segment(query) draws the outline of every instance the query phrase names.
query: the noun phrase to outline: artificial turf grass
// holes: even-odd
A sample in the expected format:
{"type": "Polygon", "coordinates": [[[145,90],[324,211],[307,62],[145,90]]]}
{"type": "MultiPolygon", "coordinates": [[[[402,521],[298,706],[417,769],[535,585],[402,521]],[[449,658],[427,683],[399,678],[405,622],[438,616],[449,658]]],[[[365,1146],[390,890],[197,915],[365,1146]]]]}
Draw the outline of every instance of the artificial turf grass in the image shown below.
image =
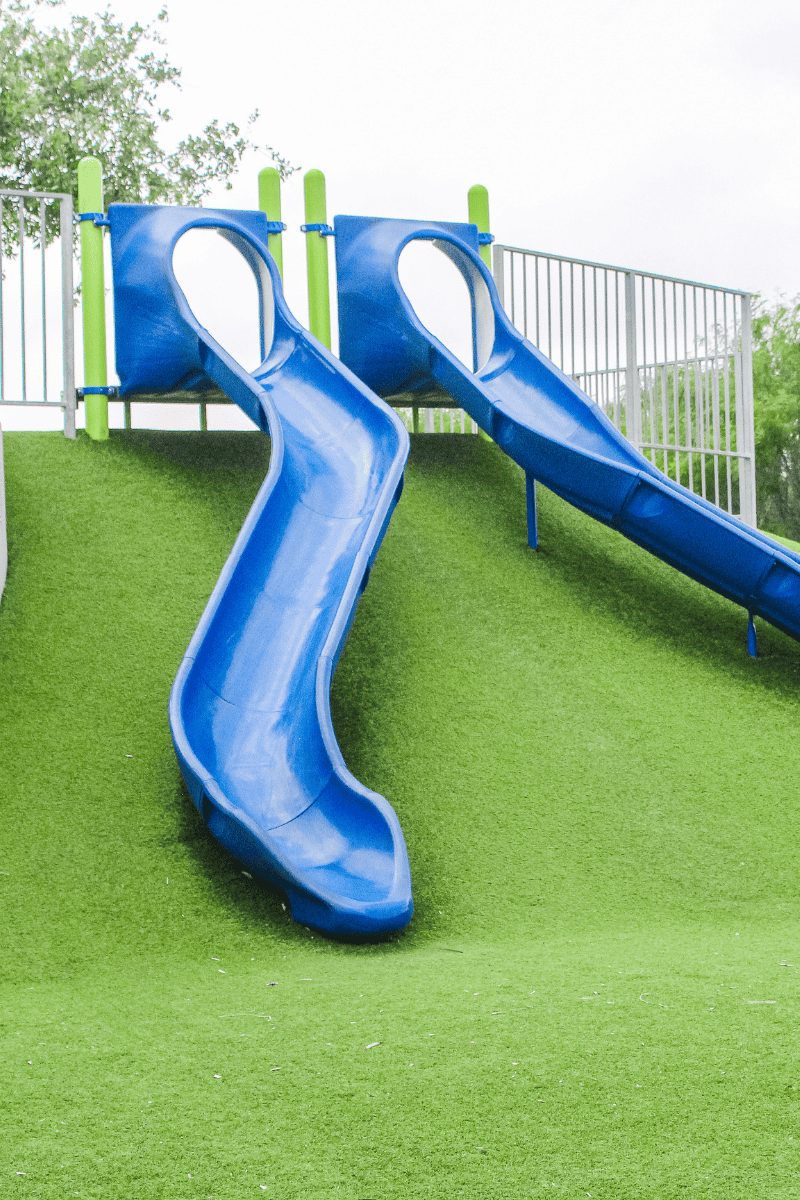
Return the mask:
{"type": "Polygon", "coordinates": [[[28,1019],[11,1049],[15,1096],[5,1121],[16,1129],[12,1167],[29,1171],[18,1194],[106,1196],[238,1196],[265,1183],[273,1196],[533,1196],[590,1193],[594,1196],[795,1196],[793,1072],[775,1058],[797,1046],[788,986],[771,983],[782,1009],[748,1005],[744,997],[763,997],[762,945],[674,930],[650,945],[615,935],[534,946],[472,947],[463,961],[426,947],[410,962],[366,946],[343,959],[305,948],[264,969],[263,951],[254,938],[254,963],[219,946],[225,977],[214,961],[131,971],[122,989],[108,968],[92,975],[91,985],[29,992],[28,1019]]]}
{"type": "Polygon", "coordinates": [[[523,476],[497,449],[474,437],[415,436],[407,483],[333,685],[335,729],[351,770],[394,802],[409,844],[418,913],[408,933],[379,945],[354,946],[312,937],[285,917],[279,893],[249,881],[202,828],[180,783],[165,722],[168,685],[223,560],[267,467],[260,435],[119,434],[105,446],[48,435],[6,435],[12,570],[0,615],[4,786],[7,918],[4,1038],[14,1094],[2,1128],[12,1190],[24,1195],[238,1196],[265,1183],[274,1197],[616,1196],[794,1196],[797,1079],[794,1010],[796,933],[796,643],[760,625],[760,659],[746,657],[746,615],[540,490],[541,554],[526,550],[523,476]]]}
{"type": "Polygon", "coordinates": [[[346,758],[359,777],[386,794],[399,812],[412,853],[436,862],[435,879],[416,869],[417,910],[444,889],[452,919],[494,938],[500,925],[527,924],[533,903],[540,929],[561,921],[564,909],[590,923],[649,904],[648,921],[658,912],[691,915],[697,905],[757,906],[756,896],[745,902],[727,867],[740,848],[767,853],[779,877],[795,879],[792,790],[799,654],[794,642],[760,624],[761,656],[754,665],[746,653],[746,614],[543,492],[539,554],[526,551],[521,472],[505,457],[476,439],[450,445],[431,437],[417,448],[417,464],[426,456],[414,499],[398,512],[393,532],[398,551],[384,562],[381,588],[365,595],[361,639],[341,665],[339,683],[348,683],[349,724],[336,712],[336,724],[346,758]],[[501,912],[486,908],[485,899],[503,877],[501,912]],[[431,732],[427,738],[409,738],[409,718],[431,732]],[[406,819],[406,790],[420,798],[412,820],[406,819]],[[425,523],[437,530],[436,548],[420,540],[425,523]],[[457,483],[452,477],[458,452],[467,457],[457,483]],[[760,740],[765,725],[778,737],[773,745],[760,740]],[[776,830],[775,805],[789,820],[776,830]],[[385,630],[394,623],[401,631],[387,643],[385,630]],[[456,586],[449,575],[455,562],[460,566],[456,586]],[[406,582],[413,563],[414,592],[406,582]],[[706,851],[698,862],[697,836],[706,851]]]}

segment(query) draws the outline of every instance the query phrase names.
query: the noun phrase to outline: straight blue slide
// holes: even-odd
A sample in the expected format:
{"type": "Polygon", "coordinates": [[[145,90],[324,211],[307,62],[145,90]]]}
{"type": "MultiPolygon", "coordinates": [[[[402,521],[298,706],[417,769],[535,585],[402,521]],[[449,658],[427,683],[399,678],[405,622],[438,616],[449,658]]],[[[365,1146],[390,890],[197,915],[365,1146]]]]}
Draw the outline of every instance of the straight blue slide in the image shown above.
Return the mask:
{"type": "MultiPolygon", "coordinates": [[[[530,521],[533,480],[538,480],[578,508],[619,531],[665,561],[796,638],[800,638],[800,556],[688,491],[662,474],[620,434],[598,406],[511,325],[501,305],[492,277],[479,257],[477,226],[339,215],[335,220],[341,360],[380,396],[441,389],[463,408],[528,475],[530,521]],[[401,286],[397,267],[403,248],[415,239],[433,241],[461,270],[472,297],[476,368],[473,373],[422,325],[401,286]]],[[[748,639],[753,653],[755,632],[751,622],[748,639]]]]}
{"type": "Polygon", "coordinates": [[[369,937],[405,927],[413,913],[409,865],[401,827],[388,801],[360,784],[347,769],[335,739],[330,712],[330,681],[401,488],[409,441],[401,419],[294,320],[283,299],[278,271],[268,251],[266,219],[263,213],[116,204],[109,208],[114,279],[117,365],[123,394],[219,386],[271,439],[270,468],[187,650],[171,691],[169,716],[176,753],[191,797],[215,837],[254,873],[284,889],[296,920],[335,935],[369,937]],[[259,281],[263,363],[254,373],[245,372],[196,320],[175,278],[171,257],[181,235],[194,228],[215,228],[243,253],[259,281]]]}

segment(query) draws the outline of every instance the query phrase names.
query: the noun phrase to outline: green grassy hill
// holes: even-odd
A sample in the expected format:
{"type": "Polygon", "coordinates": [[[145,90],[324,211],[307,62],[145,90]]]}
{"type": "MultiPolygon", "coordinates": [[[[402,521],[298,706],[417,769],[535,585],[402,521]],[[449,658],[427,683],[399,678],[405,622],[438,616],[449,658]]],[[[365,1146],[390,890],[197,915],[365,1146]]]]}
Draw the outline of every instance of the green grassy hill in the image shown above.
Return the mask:
{"type": "Polygon", "coordinates": [[[259,434],[114,433],[106,445],[49,434],[5,434],[10,573],[0,612],[0,744],[3,1102],[0,1115],[2,1189],[8,1196],[308,1200],[507,1200],[544,1196],[623,1200],[800,1198],[800,1064],[798,1060],[798,818],[800,645],[759,622],[759,659],[747,657],[745,613],[539,489],[541,553],[526,549],[524,476],[495,446],[473,436],[415,435],[405,486],[333,686],[334,722],[348,767],[395,806],[407,837],[417,910],[408,931],[379,944],[338,944],[292,923],[278,892],[249,879],[204,829],[180,781],[165,713],[171,680],[218,573],[267,468],[268,444],[259,434]]]}

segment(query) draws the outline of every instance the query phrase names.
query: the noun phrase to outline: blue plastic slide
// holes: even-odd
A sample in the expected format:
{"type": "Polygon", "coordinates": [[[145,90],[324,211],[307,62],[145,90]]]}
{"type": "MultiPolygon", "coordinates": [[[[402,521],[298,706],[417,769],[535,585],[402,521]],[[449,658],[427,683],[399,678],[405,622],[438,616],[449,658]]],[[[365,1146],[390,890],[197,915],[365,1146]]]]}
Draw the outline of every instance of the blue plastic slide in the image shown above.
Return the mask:
{"type": "MultiPolygon", "coordinates": [[[[346,216],[335,219],[341,359],[380,396],[443,389],[527,472],[530,542],[535,545],[535,480],[693,578],[757,614],[794,637],[800,638],[800,556],[688,491],[662,474],[618,432],[600,408],[514,328],[502,309],[491,275],[479,258],[476,226],[346,216]],[[403,248],[414,239],[432,240],[462,270],[473,300],[476,370],[471,373],[418,319],[399,282],[398,261],[403,248]]],[[[755,650],[755,633],[751,618],[748,637],[752,654],[755,650]]]]}
{"type": "Polygon", "coordinates": [[[402,485],[409,438],[400,419],[295,321],[284,303],[277,269],[267,250],[266,216],[258,213],[114,204],[109,209],[114,277],[117,363],[122,394],[218,385],[271,439],[270,469],[211,597],[177,675],[170,698],[170,723],[178,759],[191,796],[215,837],[253,872],[286,890],[295,920],[341,935],[372,935],[404,927],[412,916],[410,873],[404,841],[396,815],[386,800],[363,786],[348,772],[335,739],[330,712],[330,681],[402,485]],[[260,284],[263,363],[251,376],[195,320],[173,274],[172,257],[177,240],[191,228],[216,228],[246,256],[260,284]]]}

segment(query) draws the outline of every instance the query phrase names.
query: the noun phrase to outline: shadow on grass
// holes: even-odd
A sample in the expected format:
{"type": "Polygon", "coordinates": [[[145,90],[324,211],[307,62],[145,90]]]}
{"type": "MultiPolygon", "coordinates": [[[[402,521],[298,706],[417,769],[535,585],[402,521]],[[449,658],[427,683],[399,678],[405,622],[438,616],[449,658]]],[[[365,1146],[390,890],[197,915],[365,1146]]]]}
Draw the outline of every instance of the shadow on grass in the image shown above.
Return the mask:
{"type": "Polygon", "coordinates": [[[756,680],[771,691],[794,696],[800,679],[800,647],[794,639],[758,618],[759,654],[755,662],[747,653],[747,614],[744,609],[669,566],[616,531],[583,514],[539,484],[537,488],[539,537],[539,551],[528,549],[524,472],[496,446],[481,438],[417,434],[412,439],[411,469],[439,493],[443,508],[439,518],[464,524],[477,539],[492,545],[492,552],[508,557],[508,569],[528,569],[533,588],[541,577],[558,584],[599,621],[613,622],[635,640],[656,642],[693,659],[700,655],[714,668],[749,682],[756,680]]]}

